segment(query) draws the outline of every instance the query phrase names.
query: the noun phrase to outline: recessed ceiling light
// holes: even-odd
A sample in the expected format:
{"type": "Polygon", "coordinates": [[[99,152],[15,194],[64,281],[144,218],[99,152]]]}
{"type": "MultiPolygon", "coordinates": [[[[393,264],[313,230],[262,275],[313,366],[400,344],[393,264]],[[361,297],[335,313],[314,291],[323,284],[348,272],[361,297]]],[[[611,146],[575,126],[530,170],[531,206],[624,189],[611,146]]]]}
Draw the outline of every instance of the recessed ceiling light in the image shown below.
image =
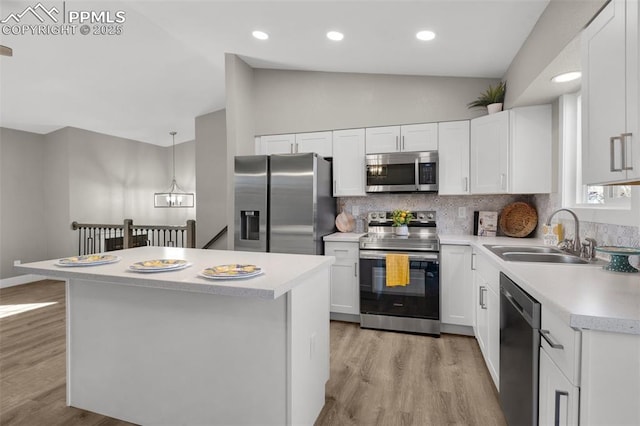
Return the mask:
{"type": "Polygon", "coordinates": [[[253,37],[260,40],[267,40],[269,37],[270,36],[266,33],[265,32],[256,30],[252,32],[253,37]]]}
{"type": "Polygon", "coordinates": [[[343,40],[344,36],[344,34],[336,31],[328,31],[326,35],[328,39],[332,40],[333,41],[339,41],[343,40]]]}
{"type": "Polygon", "coordinates": [[[577,79],[581,77],[581,72],[579,71],[572,71],[574,72],[569,72],[561,74],[558,75],[552,78],[551,80],[556,83],[560,83],[572,81],[577,79]]]}
{"type": "Polygon", "coordinates": [[[429,41],[434,39],[436,35],[433,31],[424,30],[417,33],[416,34],[416,38],[423,41],[429,41]]]}

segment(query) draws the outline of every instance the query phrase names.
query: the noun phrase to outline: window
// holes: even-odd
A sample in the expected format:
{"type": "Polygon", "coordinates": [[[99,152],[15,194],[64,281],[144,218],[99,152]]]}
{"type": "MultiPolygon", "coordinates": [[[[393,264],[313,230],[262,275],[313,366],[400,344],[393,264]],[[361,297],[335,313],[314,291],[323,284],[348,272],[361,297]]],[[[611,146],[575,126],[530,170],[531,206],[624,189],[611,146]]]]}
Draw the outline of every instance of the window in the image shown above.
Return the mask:
{"type": "Polygon", "coordinates": [[[626,185],[612,186],[600,186],[586,185],[582,184],[581,109],[581,97],[579,93],[560,96],[558,105],[559,111],[559,141],[560,145],[559,158],[560,165],[559,170],[560,191],[562,207],[569,208],[575,212],[581,220],[630,226],[638,226],[638,211],[640,211],[640,188],[626,185]]]}

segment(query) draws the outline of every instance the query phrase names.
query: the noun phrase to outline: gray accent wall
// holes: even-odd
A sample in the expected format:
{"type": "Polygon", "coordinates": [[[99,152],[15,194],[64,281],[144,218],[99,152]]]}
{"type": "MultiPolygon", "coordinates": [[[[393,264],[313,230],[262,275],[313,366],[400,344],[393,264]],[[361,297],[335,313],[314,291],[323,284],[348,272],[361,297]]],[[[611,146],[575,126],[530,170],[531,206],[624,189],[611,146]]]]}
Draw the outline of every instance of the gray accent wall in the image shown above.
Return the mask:
{"type": "Polygon", "coordinates": [[[487,114],[485,109],[468,109],[467,104],[472,101],[491,84],[497,83],[497,79],[390,75],[254,69],[254,94],[255,134],[259,135],[308,132],[341,129],[468,119],[487,114]]]}
{"type": "Polygon", "coordinates": [[[582,0],[578,1],[556,0],[551,0],[513,60],[503,78],[507,83],[507,88],[505,100],[505,108],[525,105],[518,100],[535,79],[582,30],[605,4],[609,0],[582,0]]]}
{"type": "Polygon", "coordinates": [[[45,165],[44,136],[36,134],[4,128],[0,128],[0,278],[13,276],[13,263],[15,259],[24,262],[42,260],[47,253],[45,219],[47,215],[43,184],[45,177],[45,165]]]}
{"type": "MultiPolygon", "coordinates": [[[[195,118],[196,152],[195,164],[196,168],[196,190],[198,207],[196,221],[196,247],[201,248],[223,228],[228,223],[226,206],[228,181],[227,166],[226,114],[225,109],[210,113],[195,118]]],[[[226,234],[210,248],[214,249],[226,249],[229,234],[226,234]]]]}
{"type": "MultiPolygon", "coordinates": [[[[13,260],[34,261],[76,255],[78,246],[77,233],[71,229],[71,222],[119,224],[128,217],[141,225],[184,225],[188,219],[195,219],[195,209],[154,209],[153,204],[153,193],[168,190],[172,175],[171,165],[172,149],[74,128],[67,127],[46,135],[41,135],[1,128],[2,161],[1,226],[1,264],[0,279],[20,275],[13,271],[13,260]]],[[[186,191],[195,191],[195,141],[176,145],[176,179],[186,191]]]]}
{"type": "MultiPolygon", "coordinates": [[[[235,155],[250,155],[255,153],[255,123],[254,70],[238,56],[233,54],[225,54],[225,63],[226,105],[227,161],[227,202],[226,206],[228,219],[233,217],[234,197],[233,185],[234,159],[235,155]]],[[[228,235],[234,235],[234,221],[230,219],[228,223],[228,235]]],[[[227,245],[229,249],[233,249],[233,238],[228,238],[227,245]]]]}

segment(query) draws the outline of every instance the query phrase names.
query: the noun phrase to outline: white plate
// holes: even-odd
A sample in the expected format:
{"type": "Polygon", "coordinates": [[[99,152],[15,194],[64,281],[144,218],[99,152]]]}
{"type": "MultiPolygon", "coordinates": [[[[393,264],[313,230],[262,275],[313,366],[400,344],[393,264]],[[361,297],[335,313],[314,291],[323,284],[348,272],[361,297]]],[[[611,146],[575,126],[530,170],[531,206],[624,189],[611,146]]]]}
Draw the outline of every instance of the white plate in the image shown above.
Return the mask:
{"type": "Polygon", "coordinates": [[[186,268],[187,267],[192,265],[185,260],[179,259],[153,259],[134,263],[135,264],[129,265],[129,269],[136,272],[153,272],[172,271],[186,268]]]}
{"type": "Polygon", "coordinates": [[[65,267],[92,266],[107,264],[117,262],[121,260],[120,256],[110,255],[104,255],[101,254],[97,255],[86,255],[70,257],[61,259],[56,262],[55,265],[65,267]]]}
{"type": "Polygon", "coordinates": [[[239,279],[250,278],[262,274],[264,271],[259,267],[255,265],[243,264],[228,264],[226,265],[218,265],[204,270],[199,273],[199,276],[211,279],[239,279]]]}

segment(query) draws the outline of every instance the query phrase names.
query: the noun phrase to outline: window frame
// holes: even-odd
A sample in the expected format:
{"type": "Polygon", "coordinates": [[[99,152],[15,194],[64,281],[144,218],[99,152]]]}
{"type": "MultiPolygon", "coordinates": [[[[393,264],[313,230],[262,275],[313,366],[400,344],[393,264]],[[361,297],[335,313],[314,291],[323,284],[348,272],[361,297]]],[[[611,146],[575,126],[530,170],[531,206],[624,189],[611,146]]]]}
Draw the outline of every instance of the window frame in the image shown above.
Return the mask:
{"type": "Polygon", "coordinates": [[[580,92],[561,95],[558,100],[558,119],[559,183],[558,189],[562,207],[572,209],[581,221],[585,221],[628,226],[640,226],[640,187],[631,187],[631,199],[629,205],[622,206],[617,202],[606,204],[596,204],[578,203],[576,199],[578,193],[584,191],[583,186],[578,184],[577,176],[582,174],[582,164],[577,155],[577,140],[581,137],[582,129],[577,126],[578,116],[581,112],[580,92]]]}

